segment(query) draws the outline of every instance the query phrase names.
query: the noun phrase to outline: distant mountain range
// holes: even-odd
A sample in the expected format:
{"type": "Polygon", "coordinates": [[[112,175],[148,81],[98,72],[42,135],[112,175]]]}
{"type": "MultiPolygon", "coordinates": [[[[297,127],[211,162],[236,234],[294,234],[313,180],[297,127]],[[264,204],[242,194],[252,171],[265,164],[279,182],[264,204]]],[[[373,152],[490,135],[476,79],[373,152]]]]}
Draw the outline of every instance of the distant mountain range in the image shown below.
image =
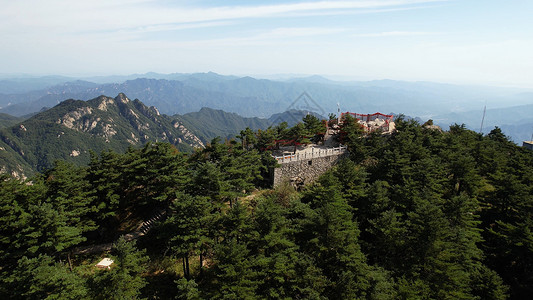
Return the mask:
{"type": "MultiPolygon", "coordinates": [[[[483,124],[483,133],[486,134],[492,130],[496,126],[500,127],[502,131],[520,145],[522,141],[531,140],[533,133],[533,104],[507,107],[495,109],[487,107],[483,124]]],[[[434,122],[439,125],[445,128],[454,123],[460,124],[464,124],[468,127],[478,132],[481,130],[481,122],[483,118],[483,109],[472,111],[458,112],[434,116],[434,122]]]]}
{"type": "MultiPolygon", "coordinates": [[[[332,112],[337,112],[337,104],[344,111],[367,113],[381,112],[386,113],[401,113],[426,120],[430,118],[439,119],[444,115],[451,117],[467,112],[467,123],[456,119],[447,120],[440,124],[455,123],[464,123],[473,129],[478,129],[481,118],[470,112],[482,112],[484,104],[490,109],[498,109],[522,105],[533,105],[533,90],[527,89],[452,85],[426,82],[406,82],[387,80],[343,82],[331,80],[318,76],[272,80],[220,75],[215,73],[183,74],[166,74],[148,73],[135,75],[80,78],[53,77],[8,79],[0,80],[0,112],[15,116],[25,116],[56,105],[62,101],[69,98],[86,100],[95,98],[101,95],[114,95],[123,92],[133,99],[142,99],[146,105],[156,107],[163,114],[172,115],[196,112],[205,107],[241,115],[250,118],[256,117],[263,118],[292,109],[310,111],[325,116],[332,112]]],[[[511,118],[487,126],[499,125],[506,133],[519,143],[524,135],[516,130],[525,124],[511,118]]]]}

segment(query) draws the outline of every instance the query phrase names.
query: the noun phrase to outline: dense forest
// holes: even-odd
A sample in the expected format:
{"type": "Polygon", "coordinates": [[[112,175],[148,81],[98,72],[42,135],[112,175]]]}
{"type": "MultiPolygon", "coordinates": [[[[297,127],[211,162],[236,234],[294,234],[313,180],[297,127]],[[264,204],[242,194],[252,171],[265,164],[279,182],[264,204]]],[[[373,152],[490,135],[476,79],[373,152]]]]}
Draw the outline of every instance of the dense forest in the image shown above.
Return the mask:
{"type": "Polygon", "coordinates": [[[23,181],[4,175],[0,181],[0,298],[5,299],[173,299],[524,299],[533,294],[533,152],[516,146],[497,127],[485,136],[457,124],[444,131],[399,117],[396,121],[396,132],[387,136],[378,133],[362,136],[361,128],[349,120],[343,125],[341,139],[349,148],[351,155],[312,184],[296,191],[289,183],[269,189],[269,169],[276,164],[267,151],[275,139],[291,137],[305,144],[309,132],[316,132],[317,121],[310,118],[289,129],[285,123],[265,130],[242,130],[238,141],[214,139],[208,146],[191,154],[184,154],[168,143],[149,143],[140,149],[130,148],[124,153],[111,152],[92,153],[90,163],[82,168],[60,160],[49,170],[23,181]],[[131,242],[120,236],[135,229],[139,223],[162,209],[167,214],[145,235],[131,242]],[[78,254],[78,247],[114,242],[114,248],[108,253],[78,254]],[[105,256],[115,260],[110,269],[97,269],[94,265],[105,256]]]}

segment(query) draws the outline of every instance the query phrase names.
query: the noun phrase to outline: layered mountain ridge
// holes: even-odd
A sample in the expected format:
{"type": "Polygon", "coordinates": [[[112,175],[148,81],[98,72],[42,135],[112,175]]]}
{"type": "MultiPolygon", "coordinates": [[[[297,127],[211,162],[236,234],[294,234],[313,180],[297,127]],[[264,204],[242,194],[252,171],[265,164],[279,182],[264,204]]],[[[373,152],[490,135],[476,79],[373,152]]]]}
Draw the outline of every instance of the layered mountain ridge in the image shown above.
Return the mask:
{"type": "Polygon", "coordinates": [[[19,117],[26,116],[54,106],[67,98],[87,100],[103,95],[115,95],[122,92],[131,97],[141,99],[147,106],[155,106],[163,114],[171,115],[197,112],[204,107],[236,113],[241,116],[264,118],[293,109],[311,111],[325,116],[339,110],[361,113],[390,112],[401,113],[426,120],[431,119],[445,128],[456,123],[465,123],[469,129],[479,130],[484,107],[488,108],[482,133],[486,134],[497,125],[515,142],[519,143],[531,137],[533,120],[531,116],[520,119],[513,118],[516,112],[521,112],[524,105],[533,105],[533,89],[483,86],[470,86],[425,82],[411,82],[388,80],[360,81],[336,81],[317,76],[299,78],[265,79],[219,75],[215,73],[175,74],[146,73],[123,76],[80,78],[44,78],[0,80],[0,112],[19,117]],[[506,117],[499,114],[502,109],[510,110],[506,117]],[[466,112],[467,118],[462,117],[466,112]]]}

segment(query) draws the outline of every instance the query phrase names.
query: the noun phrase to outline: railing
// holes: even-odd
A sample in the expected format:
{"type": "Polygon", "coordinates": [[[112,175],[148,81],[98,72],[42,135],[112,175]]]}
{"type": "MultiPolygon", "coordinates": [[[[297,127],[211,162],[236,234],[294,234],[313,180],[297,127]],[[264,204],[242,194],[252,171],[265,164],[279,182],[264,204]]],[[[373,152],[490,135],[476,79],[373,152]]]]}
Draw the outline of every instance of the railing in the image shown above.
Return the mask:
{"type": "Polygon", "coordinates": [[[280,156],[273,156],[277,161],[279,163],[286,163],[316,158],[342,154],[347,151],[347,146],[341,146],[339,147],[322,149],[324,148],[311,148],[311,151],[307,150],[299,153],[280,156]]]}

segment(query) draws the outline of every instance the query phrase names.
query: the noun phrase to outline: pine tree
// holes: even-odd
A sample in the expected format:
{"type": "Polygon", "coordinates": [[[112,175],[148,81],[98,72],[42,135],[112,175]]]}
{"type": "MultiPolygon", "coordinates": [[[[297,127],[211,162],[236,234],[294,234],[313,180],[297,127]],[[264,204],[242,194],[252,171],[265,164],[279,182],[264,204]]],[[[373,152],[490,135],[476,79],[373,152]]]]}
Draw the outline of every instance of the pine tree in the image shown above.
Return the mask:
{"type": "Polygon", "coordinates": [[[26,255],[27,245],[27,241],[25,234],[30,223],[32,216],[29,211],[29,202],[32,202],[30,187],[18,180],[4,174],[0,176],[0,258],[1,274],[15,266],[17,260],[26,255]]]}
{"type": "Polygon", "coordinates": [[[210,298],[219,299],[253,299],[257,298],[255,290],[257,285],[254,279],[256,277],[253,272],[251,259],[249,255],[249,251],[245,241],[238,241],[234,237],[225,241],[215,246],[214,266],[212,271],[216,279],[212,294],[210,298]]]}
{"type": "Polygon", "coordinates": [[[169,241],[173,252],[183,260],[183,269],[184,275],[187,279],[191,279],[189,257],[194,253],[199,253],[201,258],[202,246],[206,239],[208,233],[205,227],[207,220],[209,211],[209,203],[207,197],[197,196],[193,196],[186,194],[179,194],[171,205],[172,215],[165,223],[171,237],[169,241]]]}
{"type": "Polygon", "coordinates": [[[200,294],[198,288],[198,286],[194,280],[195,279],[188,280],[184,278],[182,278],[178,280],[177,279],[176,283],[178,287],[178,291],[175,297],[175,299],[182,300],[200,300],[200,294]]]}
{"type": "Polygon", "coordinates": [[[111,270],[99,270],[93,277],[91,290],[93,299],[136,299],[141,293],[141,289],[146,285],[146,281],[140,274],[145,271],[148,258],[145,254],[145,251],[139,250],[135,247],[135,242],[128,242],[122,236],[114,245],[113,255],[115,265],[111,267],[111,270]]]}
{"type": "Polygon", "coordinates": [[[127,182],[127,191],[130,196],[131,201],[141,207],[157,205],[168,205],[174,198],[176,191],[181,190],[186,186],[188,177],[187,167],[185,158],[175,147],[168,143],[147,143],[140,151],[129,151],[127,154],[127,161],[123,172],[127,182]]]}
{"type": "Polygon", "coordinates": [[[279,299],[318,298],[324,287],[322,284],[325,280],[318,269],[312,265],[310,258],[301,252],[293,239],[294,229],[290,227],[290,223],[285,216],[286,208],[275,202],[272,196],[265,199],[261,199],[255,211],[254,228],[259,234],[251,243],[251,247],[254,251],[253,268],[257,277],[256,280],[258,285],[256,293],[270,299],[279,299]]]}
{"type": "Polygon", "coordinates": [[[323,139],[326,129],[325,123],[315,116],[311,114],[307,114],[303,119],[303,123],[306,133],[307,136],[311,137],[312,141],[316,143],[323,139]]]}
{"type": "Polygon", "coordinates": [[[242,149],[245,150],[249,150],[254,146],[257,144],[258,140],[256,136],[254,131],[248,127],[244,130],[241,130],[239,135],[236,137],[241,140],[242,144],[242,149]]]}
{"type": "Polygon", "coordinates": [[[16,268],[11,275],[8,284],[6,284],[8,288],[2,299],[17,299],[21,298],[26,299],[89,299],[88,291],[85,280],[75,272],[70,271],[68,267],[60,263],[54,263],[52,257],[43,255],[30,259],[25,257],[19,260],[16,268]]]}
{"type": "Polygon", "coordinates": [[[94,215],[97,211],[96,202],[96,197],[92,192],[92,187],[87,178],[87,171],[85,167],[77,167],[69,163],[61,161],[57,161],[52,169],[48,170],[44,175],[44,182],[47,188],[46,201],[51,204],[54,208],[66,216],[66,225],[78,228],[83,233],[96,230],[98,227],[93,219],[94,215]]]}
{"type": "Polygon", "coordinates": [[[316,264],[321,268],[330,282],[325,291],[325,296],[329,298],[342,299],[364,297],[369,289],[368,274],[369,269],[364,255],[361,251],[358,241],[359,230],[351,212],[351,208],[340,195],[340,187],[332,173],[328,172],[322,176],[317,184],[308,190],[303,200],[309,203],[314,212],[304,230],[312,232],[314,237],[300,245],[316,260],[316,264]]]}
{"type": "Polygon", "coordinates": [[[249,244],[252,229],[247,211],[238,201],[221,219],[222,240],[214,246],[214,267],[210,271],[216,279],[212,297],[216,298],[233,299],[254,299],[256,294],[255,290],[257,284],[255,281],[256,276],[252,268],[254,259],[250,253],[249,244]]]}

